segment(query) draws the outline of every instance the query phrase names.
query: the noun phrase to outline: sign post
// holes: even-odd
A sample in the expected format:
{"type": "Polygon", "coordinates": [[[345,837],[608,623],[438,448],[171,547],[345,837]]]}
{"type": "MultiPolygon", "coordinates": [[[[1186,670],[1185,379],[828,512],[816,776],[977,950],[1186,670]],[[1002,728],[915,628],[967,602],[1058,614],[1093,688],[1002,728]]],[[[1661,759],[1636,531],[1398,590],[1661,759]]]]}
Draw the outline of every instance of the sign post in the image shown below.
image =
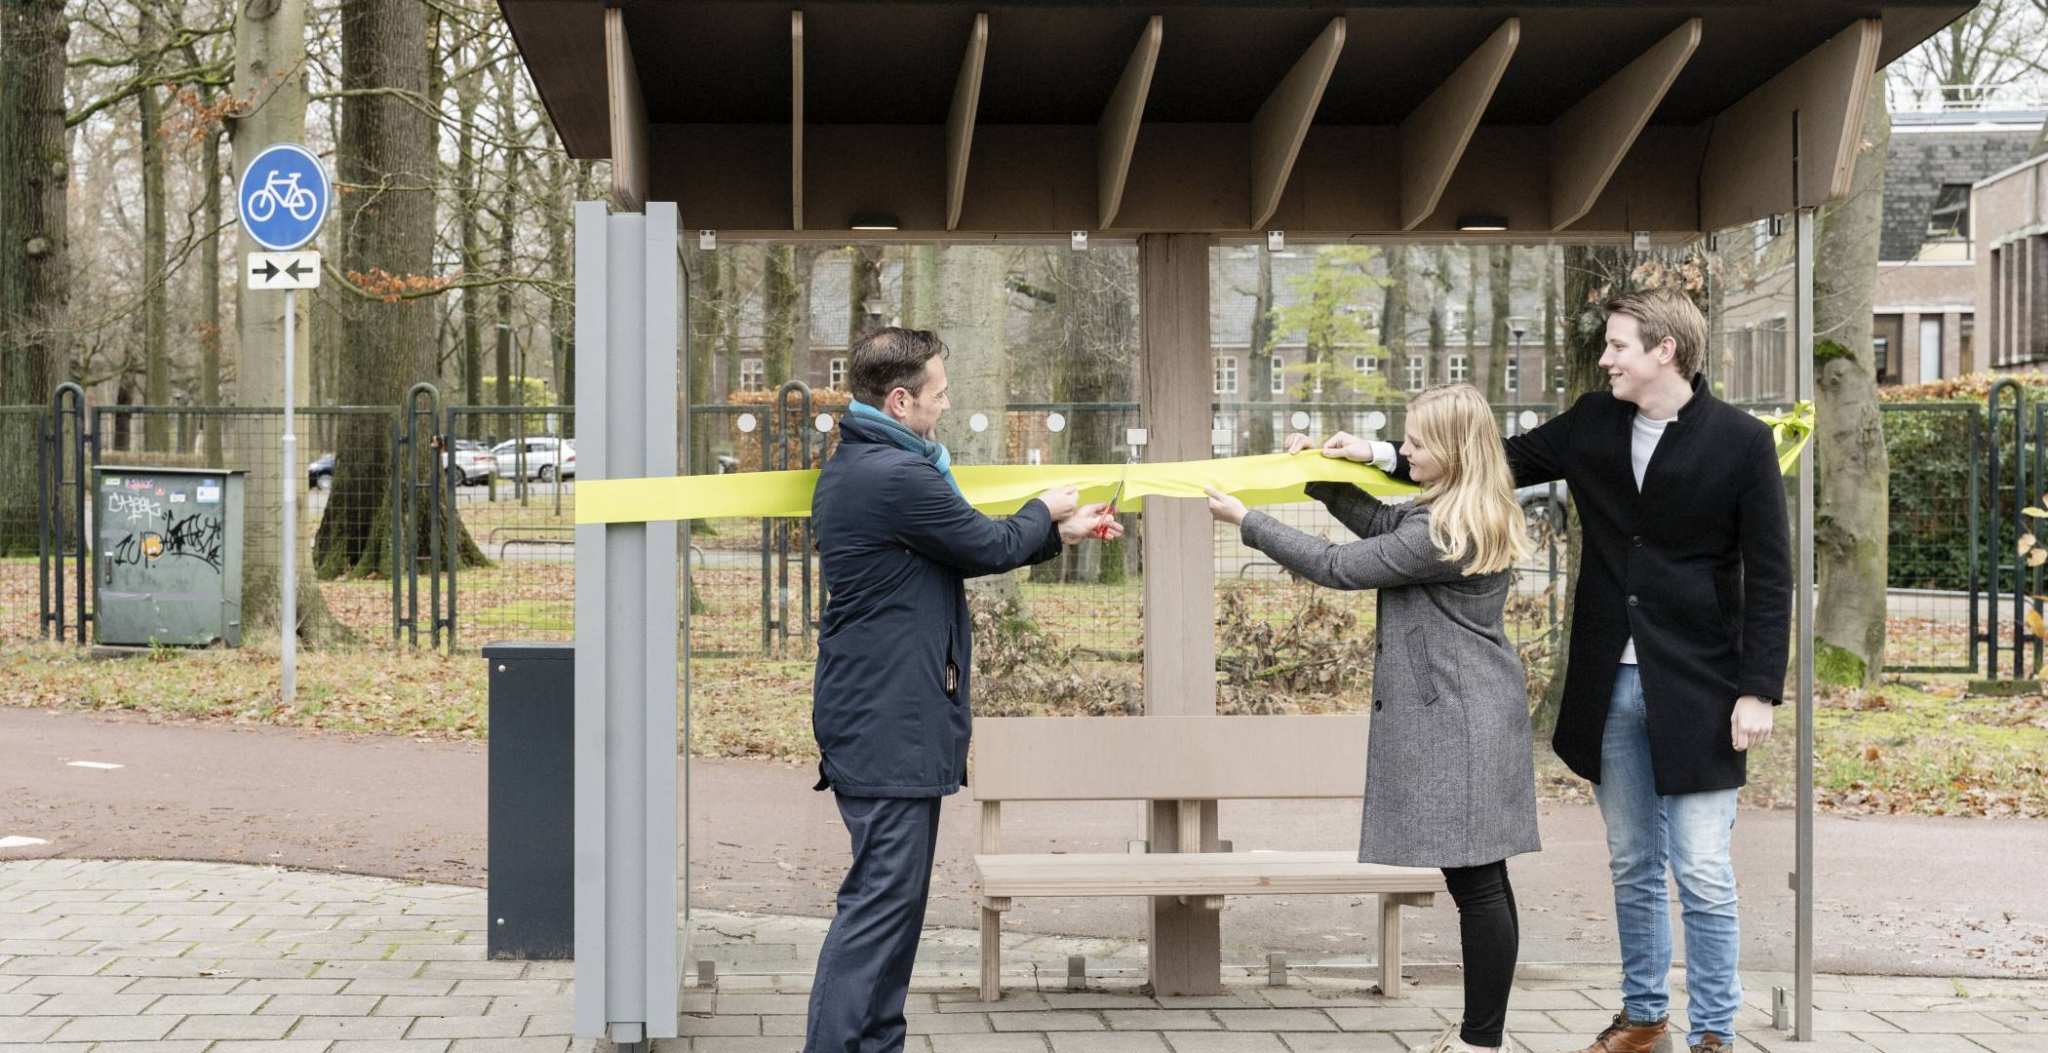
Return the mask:
{"type": "Polygon", "coordinates": [[[242,227],[254,242],[270,251],[249,253],[246,275],[247,287],[253,291],[280,290],[284,295],[281,485],[280,641],[282,666],[282,704],[289,706],[295,701],[297,608],[296,560],[298,539],[296,504],[299,475],[294,416],[295,289],[318,287],[321,263],[317,251],[295,251],[315,237],[331,203],[331,186],[324,167],[313,153],[299,144],[275,144],[262,151],[247,167],[238,185],[237,204],[242,227]]]}

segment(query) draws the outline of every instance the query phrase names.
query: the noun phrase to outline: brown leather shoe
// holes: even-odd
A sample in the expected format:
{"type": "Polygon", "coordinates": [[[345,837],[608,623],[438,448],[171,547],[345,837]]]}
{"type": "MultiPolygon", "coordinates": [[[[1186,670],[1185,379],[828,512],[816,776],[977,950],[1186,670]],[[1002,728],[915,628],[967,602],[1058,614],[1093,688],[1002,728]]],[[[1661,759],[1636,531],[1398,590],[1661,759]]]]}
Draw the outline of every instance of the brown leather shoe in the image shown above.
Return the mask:
{"type": "Polygon", "coordinates": [[[1657,1053],[1668,1027],[1668,1018],[1648,1023],[1638,1023],[1629,1020],[1625,1013],[1617,1013],[1612,1024],[1601,1032],[1592,1043],[1579,1053],[1657,1053]]]}
{"type": "Polygon", "coordinates": [[[1690,1046],[1691,1053],[1732,1053],[1734,1047],[1732,1042],[1724,1042],[1719,1036],[1709,1032],[1704,1035],[1700,1043],[1694,1044],[1690,1046]]]}

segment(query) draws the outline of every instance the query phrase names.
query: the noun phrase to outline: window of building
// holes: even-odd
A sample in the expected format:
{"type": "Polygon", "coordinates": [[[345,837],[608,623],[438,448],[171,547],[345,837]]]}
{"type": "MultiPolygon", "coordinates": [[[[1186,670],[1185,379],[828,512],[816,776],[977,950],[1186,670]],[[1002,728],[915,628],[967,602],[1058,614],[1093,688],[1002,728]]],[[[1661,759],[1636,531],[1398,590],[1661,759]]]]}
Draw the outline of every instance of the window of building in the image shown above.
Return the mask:
{"type": "Polygon", "coordinates": [[[1942,320],[1938,315],[1920,319],[1919,352],[1920,383],[1926,383],[1940,378],[1942,371],[1942,353],[1943,333],[1942,320]]]}
{"type": "Polygon", "coordinates": [[[848,359],[844,357],[835,357],[829,360],[828,369],[828,388],[835,390],[845,390],[848,359]]]}
{"type": "Polygon", "coordinates": [[[765,388],[765,373],[764,360],[760,358],[742,358],[741,363],[739,386],[740,391],[757,391],[765,388]]]}
{"type": "Polygon", "coordinates": [[[1423,390],[1426,384],[1426,362],[1422,355],[1409,355],[1406,364],[1406,389],[1410,392],[1419,392],[1423,390]]]}
{"type": "Polygon", "coordinates": [[[1368,375],[1376,375],[1379,370],[1378,357],[1370,355],[1354,355],[1353,364],[1354,371],[1368,375]]]}
{"type": "Polygon", "coordinates": [[[1238,393],[1238,370],[1239,362],[1236,356],[1219,355],[1214,357],[1213,393],[1220,395],[1234,395],[1238,393]]]}
{"type": "Polygon", "coordinates": [[[1454,353],[1448,356],[1447,369],[1447,378],[1449,383],[1460,383],[1469,381],[1470,369],[1470,355],[1454,353]]]}
{"type": "Polygon", "coordinates": [[[1874,368],[1875,375],[1881,383],[1886,377],[1889,368],[1890,350],[1890,342],[1888,337],[1883,335],[1873,336],[1874,368]]]}
{"type": "Polygon", "coordinates": [[[1519,362],[1516,356],[1511,355],[1507,359],[1503,384],[1504,390],[1510,394],[1517,393],[1519,389],[1519,362]]]}
{"type": "Polygon", "coordinates": [[[1969,210],[1971,190],[1970,183],[1946,184],[1941,186],[1929,214],[1927,233],[1929,239],[1961,240],[1969,236],[1969,210]]]}
{"type": "Polygon", "coordinates": [[[1270,360],[1270,393],[1274,395],[1284,395],[1286,390],[1285,371],[1285,360],[1283,356],[1273,355],[1270,360]]]}

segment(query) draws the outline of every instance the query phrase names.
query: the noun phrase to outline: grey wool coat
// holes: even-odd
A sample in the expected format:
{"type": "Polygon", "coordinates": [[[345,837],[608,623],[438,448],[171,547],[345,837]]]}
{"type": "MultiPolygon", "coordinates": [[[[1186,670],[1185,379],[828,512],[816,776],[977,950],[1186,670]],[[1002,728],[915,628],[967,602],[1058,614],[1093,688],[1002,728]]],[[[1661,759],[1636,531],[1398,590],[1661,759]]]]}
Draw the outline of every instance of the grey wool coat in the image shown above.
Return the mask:
{"type": "Polygon", "coordinates": [[[1502,622],[1513,571],[1468,576],[1441,555],[1430,539],[1428,506],[1385,504],[1349,484],[1314,483],[1308,491],[1361,540],[1335,544],[1289,527],[1255,510],[1241,524],[1242,541],[1315,584],[1338,589],[1377,589],[1377,628],[1360,862],[1424,867],[1474,867],[1540,849],[1535,800],[1531,733],[1524,671],[1502,622]]]}

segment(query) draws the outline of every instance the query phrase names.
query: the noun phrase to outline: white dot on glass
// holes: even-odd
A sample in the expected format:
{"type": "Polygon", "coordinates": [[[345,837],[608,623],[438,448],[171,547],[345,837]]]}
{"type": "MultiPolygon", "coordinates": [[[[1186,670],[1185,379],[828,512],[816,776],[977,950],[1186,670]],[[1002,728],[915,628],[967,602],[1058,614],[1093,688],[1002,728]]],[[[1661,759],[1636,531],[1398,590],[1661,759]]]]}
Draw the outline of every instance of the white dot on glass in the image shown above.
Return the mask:
{"type": "Polygon", "coordinates": [[[756,427],[756,419],[751,413],[746,414],[741,414],[736,421],[736,425],[741,433],[750,433],[754,431],[756,427]]]}
{"type": "Polygon", "coordinates": [[[1045,421],[1046,428],[1053,433],[1058,433],[1064,430],[1067,422],[1063,414],[1055,412],[1049,414],[1045,421]]]}
{"type": "Polygon", "coordinates": [[[1534,410],[1524,410],[1520,414],[1518,419],[1521,427],[1525,429],[1534,429],[1539,423],[1539,416],[1534,410]]]}
{"type": "Polygon", "coordinates": [[[1296,411],[1290,419],[1291,425],[1297,429],[1306,429],[1310,423],[1310,416],[1304,411],[1296,411]]]}
{"type": "Polygon", "coordinates": [[[983,432],[988,428],[989,422],[987,416],[981,413],[975,413],[970,417],[969,424],[971,430],[977,433],[983,432]]]}
{"type": "Polygon", "coordinates": [[[821,412],[815,417],[814,424],[816,430],[822,433],[831,431],[833,427],[834,421],[831,414],[821,412]]]}
{"type": "Polygon", "coordinates": [[[1366,423],[1368,429],[1376,431],[1386,426],[1388,417],[1381,411],[1372,411],[1367,414],[1366,423]]]}

